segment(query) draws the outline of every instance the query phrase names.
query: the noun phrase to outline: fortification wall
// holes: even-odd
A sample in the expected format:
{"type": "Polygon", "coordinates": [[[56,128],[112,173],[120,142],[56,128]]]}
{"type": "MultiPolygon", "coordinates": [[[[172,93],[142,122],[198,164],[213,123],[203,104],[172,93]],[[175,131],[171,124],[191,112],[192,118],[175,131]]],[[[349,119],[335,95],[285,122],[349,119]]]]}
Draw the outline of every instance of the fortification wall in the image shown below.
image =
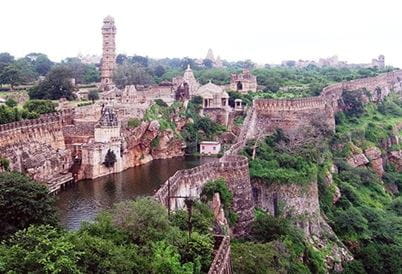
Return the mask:
{"type": "Polygon", "coordinates": [[[48,144],[55,148],[65,149],[63,133],[63,126],[72,123],[73,116],[74,112],[71,110],[66,110],[58,112],[42,115],[40,118],[31,120],[26,120],[0,125],[0,148],[20,143],[35,141],[48,144]]]}
{"type": "Polygon", "coordinates": [[[283,214],[285,216],[294,216],[307,215],[312,216],[320,213],[318,195],[317,181],[312,182],[306,186],[293,183],[294,184],[283,184],[267,182],[257,179],[253,179],[251,181],[255,206],[264,210],[275,216],[283,214]]]}
{"type": "Polygon", "coordinates": [[[171,198],[174,196],[189,197],[199,197],[203,187],[207,181],[223,178],[227,183],[234,196],[232,205],[234,210],[238,215],[238,221],[234,229],[234,234],[242,235],[246,232],[253,218],[253,206],[251,194],[251,188],[247,158],[243,156],[238,156],[228,155],[223,157],[218,161],[208,163],[191,169],[178,171],[164,183],[154,196],[158,200],[164,205],[172,210],[185,208],[184,199],[176,198],[171,198]]]}
{"type": "Polygon", "coordinates": [[[277,129],[281,129],[292,139],[301,139],[307,132],[312,136],[320,134],[318,131],[327,130],[334,131],[335,127],[335,123],[333,105],[324,98],[318,97],[308,97],[310,98],[290,99],[277,100],[271,99],[260,99],[254,100],[255,117],[253,123],[254,137],[272,133],[277,129]]]}
{"type": "Polygon", "coordinates": [[[333,101],[335,105],[335,110],[338,111],[337,102],[341,97],[343,91],[346,90],[352,91],[354,90],[365,89],[369,92],[371,101],[379,101],[384,99],[391,91],[398,92],[402,91],[402,70],[399,70],[381,74],[377,76],[353,80],[335,84],[325,87],[319,96],[324,98],[328,101],[333,101]]]}

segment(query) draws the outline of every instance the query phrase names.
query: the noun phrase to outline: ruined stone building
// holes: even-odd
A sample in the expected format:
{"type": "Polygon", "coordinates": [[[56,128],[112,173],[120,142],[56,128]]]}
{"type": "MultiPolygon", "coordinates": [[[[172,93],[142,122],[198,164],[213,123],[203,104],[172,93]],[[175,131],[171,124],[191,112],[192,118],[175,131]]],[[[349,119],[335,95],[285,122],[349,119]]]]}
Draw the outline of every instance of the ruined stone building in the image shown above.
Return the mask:
{"type": "Polygon", "coordinates": [[[229,106],[229,97],[228,93],[224,91],[221,87],[210,82],[207,84],[202,86],[198,89],[197,94],[202,97],[202,104],[201,115],[205,115],[213,120],[222,124],[226,126],[228,124],[229,114],[231,110],[229,106]]]}
{"type": "Polygon", "coordinates": [[[114,20],[111,16],[108,16],[104,19],[102,28],[103,44],[103,51],[101,63],[101,87],[102,91],[109,90],[113,83],[113,74],[116,64],[115,60],[116,58],[116,48],[115,41],[116,29],[115,25],[114,20]]]}
{"type": "Polygon", "coordinates": [[[188,65],[188,66],[183,75],[184,76],[179,76],[172,79],[173,86],[175,91],[175,96],[176,98],[180,98],[184,97],[186,99],[190,99],[197,91],[200,86],[199,82],[196,79],[191,68],[190,69],[190,65],[188,65]]]}
{"type": "Polygon", "coordinates": [[[242,93],[246,93],[250,91],[252,92],[256,92],[257,90],[257,77],[251,74],[249,70],[245,69],[244,69],[242,73],[238,74],[232,74],[231,77],[230,86],[230,90],[232,90],[237,91],[242,93]]]}

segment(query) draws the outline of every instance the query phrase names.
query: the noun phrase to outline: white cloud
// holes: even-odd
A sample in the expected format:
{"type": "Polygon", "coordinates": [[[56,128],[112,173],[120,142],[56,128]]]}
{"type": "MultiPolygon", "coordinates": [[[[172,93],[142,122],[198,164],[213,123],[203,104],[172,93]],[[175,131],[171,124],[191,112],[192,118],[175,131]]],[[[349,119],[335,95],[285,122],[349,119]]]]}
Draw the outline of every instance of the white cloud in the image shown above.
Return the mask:
{"type": "Polygon", "coordinates": [[[385,54],[387,64],[402,65],[402,59],[399,11],[402,5],[398,1],[386,0],[379,1],[347,0],[330,1],[326,0],[241,0],[198,0],[149,0],[145,1],[109,0],[88,1],[78,0],[44,0],[38,1],[2,0],[0,4],[2,33],[0,40],[0,51],[7,51],[17,56],[23,56],[30,52],[45,52],[53,59],[59,60],[68,56],[76,56],[79,52],[91,54],[101,54],[101,35],[100,30],[103,17],[109,14],[115,17],[117,28],[117,42],[118,52],[146,55],[153,57],[204,57],[208,48],[212,48],[215,54],[229,60],[250,59],[259,63],[277,63],[286,59],[316,59],[337,54],[341,60],[352,62],[368,62],[380,54],[385,54]]]}

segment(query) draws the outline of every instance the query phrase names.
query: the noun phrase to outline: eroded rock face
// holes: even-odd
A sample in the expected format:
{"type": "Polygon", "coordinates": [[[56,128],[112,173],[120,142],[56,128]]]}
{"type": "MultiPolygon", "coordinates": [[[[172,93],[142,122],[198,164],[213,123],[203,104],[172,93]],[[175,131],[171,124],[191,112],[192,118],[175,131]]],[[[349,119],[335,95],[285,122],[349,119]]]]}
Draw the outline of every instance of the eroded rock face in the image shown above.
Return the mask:
{"type": "Polygon", "coordinates": [[[341,194],[340,190],[337,186],[337,185],[333,183],[333,177],[332,173],[335,173],[336,167],[337,166],[333,165],[330,171],[328,171],[324,177],[324,183],[326,187],[333,188],[333,204],[334,204],[341,198],[341,194]]]}
{"type": "Polygon", "coordinates": [[[175,138],[173,130],[169,129],[162,132],[161,131],[157,137],[158,139],[158,144],[157,146],[152,148],[152,152],[151,152],[153,159],[165,159],[184,155],[184,151],[185,145],[184,141],[175,138]]]}
{"type": "Polygon", "coordinates": [[[391,151],[388,155],[388,161],[393,164],[398,172],[402,172],[402,150],[397,150],[399,151],[391,151]]]}
{"type": "Polygon", "coordinates": [[[351,156],[346,160],[349,165],[355,168],[364,166],[369,163],[369,161],[366,156],[365,154],[361,153],[359,154],[355,154],[351,156]]]}
{"type": "Polygon", "coordinates": [[[365,150],[365,154],[370,163],[371,168],[372,168],[377,175],[382,176],[384,173],[383,165],[383,161],[380,149],[376,147],[372,147],[365,150]]]}

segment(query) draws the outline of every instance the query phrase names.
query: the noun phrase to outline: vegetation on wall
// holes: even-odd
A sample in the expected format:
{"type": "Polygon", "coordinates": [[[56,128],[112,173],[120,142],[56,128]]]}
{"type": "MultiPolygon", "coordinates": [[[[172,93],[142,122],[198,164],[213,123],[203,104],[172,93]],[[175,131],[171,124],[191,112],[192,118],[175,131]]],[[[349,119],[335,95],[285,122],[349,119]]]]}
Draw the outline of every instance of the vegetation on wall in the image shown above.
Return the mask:
{"type": "Polygon", "coordinates": [[[110,149],[106,152],[105,159],[103,163],[107,168],[109,168],[113,167],[117,160],[116,157],[115,153],[110,149]]]}
{"type": "Polygon", "coordinates": [[[286,142],[285,136],[279,130],[277,133],[262,140],[255,144],[256,141],[252,141],[248,143],[244,151],[245,155],[250,159],[250,176],[252,177],[259,178],[268,183],[285,183],[308,184],[314,181],[317,176],[317,166],[314,160],[314,151],[307,149],[302,152],[300,151],[287,151],[280,146],[280,142],[286,142]]]}

